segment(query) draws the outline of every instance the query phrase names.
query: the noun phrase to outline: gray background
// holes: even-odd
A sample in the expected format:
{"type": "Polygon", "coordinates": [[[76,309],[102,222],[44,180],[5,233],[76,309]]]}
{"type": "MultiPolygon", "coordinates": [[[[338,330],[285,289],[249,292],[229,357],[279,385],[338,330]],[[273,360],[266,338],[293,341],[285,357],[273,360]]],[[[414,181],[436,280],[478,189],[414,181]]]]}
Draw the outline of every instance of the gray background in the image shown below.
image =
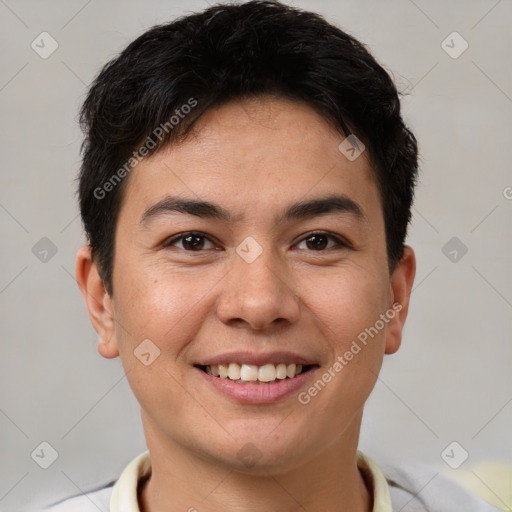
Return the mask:
{"type": "MultiPolygon", "coordinates": [[[[411,93],[403,101],[405,117],[420,141],[422,172],[409,239],[418,256],[418,271],[405,338],[398,354],[386,357],[381,376],[366,408],[360,447],[379,463],[414,457],[451,473],[440,454],[454,440],[470,454],[460,471],[488,458],[512,462],[512,343],[512,243],[511,238],[512,188],[512,113],[511,40],[512,4],[511,0],[440,1],[413,0],[373,1],[296,0],[291,4],[317,11],[361,39],[394,76],[401,90],[411,93]],[[456,30],[470,46],[457,58],[450,57],[440,43],[456,30]],[[453,236],[459,245],[442,249],[453,236]],[[461,243],[469,250],[462,257],[461,243]]],[[[0,106],[1,110],[0,273],[0,509],[7,511],[86,491],[116,478],[130,459],[145,449],[137,402],[132,397],[119,360],[105,360],[96,353],[96,337],[74,278],[75,255],[83,240],[74,192],[81,137],[75,118],[88,84],[103,64],[149,26],[206,6],[206,1],[56,1],[0,0],[0,106]],[[58,459],[46,470],[35,463],[30,454],[45,440],[58,452],[58,459]],[[30,46],[46,30],[60,46],[47,60],[40,57],[30,46]],[[45,236],[58,248],[43,261],[33,253],[33,247],[45,236]]],[[[463,41],[453,37],[446,42],[458,53],[463,41]]]]}

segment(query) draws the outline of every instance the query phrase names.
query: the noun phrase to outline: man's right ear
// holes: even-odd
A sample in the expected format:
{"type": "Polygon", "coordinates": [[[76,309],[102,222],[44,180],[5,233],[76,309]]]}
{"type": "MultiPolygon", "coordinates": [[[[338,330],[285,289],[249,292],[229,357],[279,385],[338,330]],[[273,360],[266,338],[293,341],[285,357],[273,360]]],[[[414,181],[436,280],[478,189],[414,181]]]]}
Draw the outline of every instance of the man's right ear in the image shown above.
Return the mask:
{"type": "Polygon", "coordinates": [[[77,282],[86,302],[90,318],[94,328],[99,335],[98,351],[104,358],[113,358],[119,356],[118,344],[116,334],[113,301],[109,295],[99,274],[96,263],[92,260],[91,251],[91,247],[87,245],[80,248],[77,254],[76,263],[76,276],[77,282]]]}

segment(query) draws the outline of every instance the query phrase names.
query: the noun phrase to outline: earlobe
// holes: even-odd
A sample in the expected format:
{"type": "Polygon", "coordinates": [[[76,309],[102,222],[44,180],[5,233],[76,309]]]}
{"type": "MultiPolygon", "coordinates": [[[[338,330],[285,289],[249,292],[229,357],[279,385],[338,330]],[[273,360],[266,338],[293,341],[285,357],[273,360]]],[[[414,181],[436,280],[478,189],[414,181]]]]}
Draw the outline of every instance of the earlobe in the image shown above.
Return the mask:
{"type": "Polygon", "coordinates": [[[116,335],[113,303],[111,298],[108,293],[98,272],[97,265],[92,259],[90,246],[84,246],[78,250],[76,261],[76,276],[77,282],[86,302],[90,318],[94,328],[99,336],[98,347],[98,351],[104,358],[113,358],[119,356],[118,345],[116,335]]]}
{"type": "Polygon", "coordinates": [[[416,263],[414,251],[411,247],[405,245],[403,255],[400,261],[397,265],[391,277],[391,294],[392,298],[390,307],[395,313],[394,317],[389,323],[386,338],[386,343],[385,354],[394,354],[399,348],[401,343],[403,328],[407,317],[411,292],[416,270],[416,263]]]}

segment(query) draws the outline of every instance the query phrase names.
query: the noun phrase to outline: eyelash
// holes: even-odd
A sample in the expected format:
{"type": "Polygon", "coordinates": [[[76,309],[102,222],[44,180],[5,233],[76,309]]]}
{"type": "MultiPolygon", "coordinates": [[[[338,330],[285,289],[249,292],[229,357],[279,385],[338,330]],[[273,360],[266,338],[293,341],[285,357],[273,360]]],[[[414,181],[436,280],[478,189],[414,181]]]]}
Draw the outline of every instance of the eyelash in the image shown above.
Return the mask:
{"type": "MultiPolygon", "coordinates": [[[[352,249],[349,243],[344,241],[338,236],[332,233],[325,231],[314,231],[309,233],[299,240],[296,245],[316,235],[324,235],[336,241],[338,248],[352,249]]],[[[214,243],[205,233],[194,231],[188,231],[190,232],[185,232],[170,239],[164,243],[164,247],[169,247],[188,236],[195,236],[204,238],[208,240],[212,243],[214,243]]],[[[328,249],[314,250],[308,250],[308,252],[324,252],[327,250],[332,249],[332,247],[328,249]]],[[[203,252],[203,249],[196,251],[191,250],[183,249],[184,251],[193,253],[194,252],[203,252]]]]}

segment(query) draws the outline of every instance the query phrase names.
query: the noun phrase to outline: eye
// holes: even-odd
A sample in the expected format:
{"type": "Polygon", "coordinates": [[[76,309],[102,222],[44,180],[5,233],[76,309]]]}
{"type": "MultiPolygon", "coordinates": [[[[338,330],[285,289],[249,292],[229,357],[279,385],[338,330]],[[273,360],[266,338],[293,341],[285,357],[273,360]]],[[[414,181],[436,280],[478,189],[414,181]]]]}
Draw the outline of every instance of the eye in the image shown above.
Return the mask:
{"type": "MultiPolygon", "coordinates": [[[[204,233],[198,232],[187,232],[176,236],[164,243],[165,247],[175,246],[188,252],[201,252],[202,250],[215,249],[215,244],[204,233]],[[181,244],[180,248],[177,244],[181,244]]],[[[300,240],[299,245],[305,242],[307,249],[319,252],[337,247],[342,248],[350,248],[349,244],[345,242],[337,236],[326,232],[315,232],[300,240]],[[335,241],[330,246],[329,241],[335,241]]]]}
{"type": "Polygon", "coordinates": [[[326,249],[330,249],[334,247],[329,245],[329,239],[335,241],[334,246],[345,248],[350,248],[350,246],[338,237],[332,234],[325,232],[313,232],[315,233],[310,233],[307,237],[303,238],[300,243],[306,243],[307,248],[316,251],[322,251],[326,249]]]}
{"type": "Polygon", "coordinates": [[[198,232],[188,232],[177,236],[165,242],[164,246],[166,247],[173,246],[177,243],[181,242],[182,247],[177,247],[187,251],[194,252],[198,252],[204,249],[208,249],[215,248],[215,245],[208,238],[205,234],[198,232]],[[212,247],[206,247],[204,246],[209,243],[210,243],[212,247]]]}

